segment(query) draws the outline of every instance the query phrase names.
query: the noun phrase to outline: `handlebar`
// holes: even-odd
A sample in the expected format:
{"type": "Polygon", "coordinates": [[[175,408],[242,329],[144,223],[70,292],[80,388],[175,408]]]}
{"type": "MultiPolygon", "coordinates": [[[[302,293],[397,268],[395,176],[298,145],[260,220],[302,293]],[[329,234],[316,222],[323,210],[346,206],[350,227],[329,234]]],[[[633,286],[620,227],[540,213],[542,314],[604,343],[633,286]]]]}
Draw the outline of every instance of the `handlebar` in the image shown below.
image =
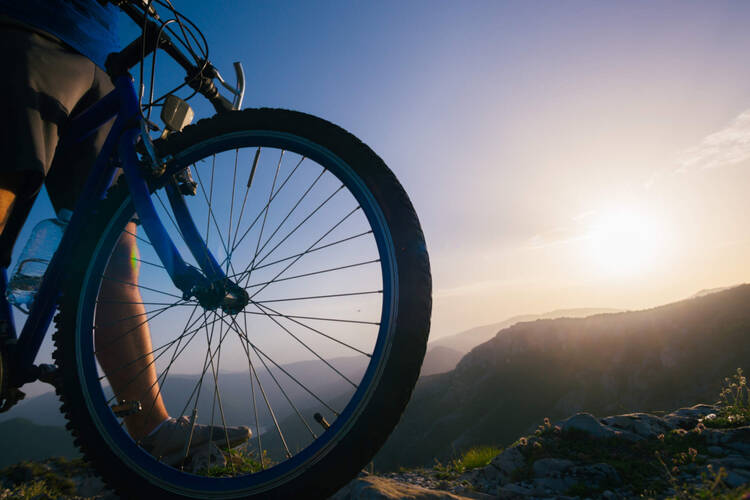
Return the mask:
{"type": "MultiPolygon", "coordinates": [[[[244,92],[244,74],[240,63],[235,63],[238,81],[238,90],[231,88],[221,77],[218,72],[208,61],[204,61],[201,67],[196,66],[172,41],[164,31],[164,25],[160,25],[151,20],[144,20],[144,10],[129,2],[113,2],[135,22],[143,27],[143,33],[120,52],[110,54],[105,63],[105,67],[109,75],[113,78],[125,74],[148,55],[160,48],[173,58],[187,72],[186,83],[209,100],[218,114],[237,109],[241,105],[244,92]],[[235,95],[234,104],[220,94],[213,81],[215,77],[235,95]]],[[[158,19],[154,12],[148,13],[158,19]]]]}

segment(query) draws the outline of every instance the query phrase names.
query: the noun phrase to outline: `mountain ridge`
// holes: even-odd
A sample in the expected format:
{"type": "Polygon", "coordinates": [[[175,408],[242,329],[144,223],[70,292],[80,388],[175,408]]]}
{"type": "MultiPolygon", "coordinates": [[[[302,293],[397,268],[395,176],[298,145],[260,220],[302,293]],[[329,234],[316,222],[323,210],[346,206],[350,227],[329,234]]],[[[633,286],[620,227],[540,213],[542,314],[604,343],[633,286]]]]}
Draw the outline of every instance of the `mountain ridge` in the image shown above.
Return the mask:
{"type": "Polygon", "coordinates": [[[743,285],[726,290],[644,310],[599,315],[578,319],[546,319],[517,323],[475,348],[460,361],[455,370],[421,379],[399,425],[374,461],[378,469],[389,470],[393,467],[426,465],[435,457],[440,458],[475,444],[490,443],[505,446],[516,436],[528,432],[529,422],[539,422],[543,417],[558,418],[580,411],[602,414],[663,410],[715,398],[723,376],[740,366],[747,371],[750,351],[746,336],[750,326],[750,285],[743,285]]]}

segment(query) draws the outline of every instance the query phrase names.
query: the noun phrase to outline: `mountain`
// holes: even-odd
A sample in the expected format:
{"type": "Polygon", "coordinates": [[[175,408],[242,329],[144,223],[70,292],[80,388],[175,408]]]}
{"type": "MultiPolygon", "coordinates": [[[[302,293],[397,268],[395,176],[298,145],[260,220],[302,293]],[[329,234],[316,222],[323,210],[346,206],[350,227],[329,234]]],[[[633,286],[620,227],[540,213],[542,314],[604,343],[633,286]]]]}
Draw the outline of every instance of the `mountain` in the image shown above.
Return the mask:
{"type": "Polygon", "coordinates": [[[443,337],[433,340],[428,345],[428,349],[440,346],[449,348],[465,354],[478,345],[490,340],[501,330],[520,322],[533,321],[538,319],[571,318],[577,318],[600,314],[621,312],[617,309],[603,308],[577,308],[575,309],[562,309],[540,314],[531,314],[514,316],[503,321],[473,328],[456,334],[443,337]]]}
{"type": "Polygon", "coordinates": [[[717,399],[722,378],[740,366],[747,372],[750,367],[750,285],[743,286],[642,311],[598,315],[580,319],[539,320],[514,324],[466,355],[452,372],[421,378],[399,425],[375,460],[376,469],[387,470],[400,466],[424,465],[478,443],[507,445],[544,418],[558,419],[581,410],[599,414],[663,410],[717,399]]]}
{"type": "Polygon", "coordinates": [[[447,372],[453,370],[465,353],[442,345],[432,347],[426,354],[421,369],[420,376],[425,376],[447,372]]]}
{"type": "Polygon", "coordinates": [[[446,347],[464,354],[494,337],[499,331],[524,321],[534,321],[538,319],[569,318],[581,318],[598,314],[621,312],[619,309],[591,308],[580,308],[578,309],[559,309],[541,314],[525,314],[518,316],[514,316],[498,323],[479,326],[468,330],[431,341],[427,347],[427,356],[424,357],[426,363],[432,348],[439,347],[446,347]]]}
{"type": "Polygon", "coordinates": [[[0,452],[0,469],[16,463],[22,460],[39,460],[55,456],[62,456],[72,458],[80,456],[71,436],[64,427],[36,425],[28,420],[19,418],[15,418],[4,422],[0,423],[0,441],[2,445],[2,452],[0,452]]]}
{"type": "Polygon", "coordinates": [[[707,289],[703,289],[697,292],[689,298],[696,298],[701,297],[715,293],[728,290],[736,287],[741,285],[730,285],[732,286],[718,287],[707,289]]]}

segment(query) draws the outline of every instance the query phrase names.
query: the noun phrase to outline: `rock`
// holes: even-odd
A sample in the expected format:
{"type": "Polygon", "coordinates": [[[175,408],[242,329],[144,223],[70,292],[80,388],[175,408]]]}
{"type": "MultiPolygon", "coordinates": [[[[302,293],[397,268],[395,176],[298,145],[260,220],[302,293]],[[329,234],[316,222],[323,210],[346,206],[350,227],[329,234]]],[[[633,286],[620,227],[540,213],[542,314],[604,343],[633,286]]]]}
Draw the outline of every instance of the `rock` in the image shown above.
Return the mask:
{"type": "Polygon", "coordinates": [[[533,486],[529,485],[527,486],[516,483],[512,483],[499,489],[497,493],[498,498],[513,498],[526,497],[535,495],[536,490],[533,486]]]}
{"type": "Polygon", "coordinates": [[[86,497],[94,497],[103,494],[107,488],[103,481],[99,478],[95,476],[84,476],[82,477],[78,477],[73,480],[76,482],[76,489],[79,496],[86,497]]]}
{"type": "Polygon", "coordinates": [[[330,498],[332,500],[394,500],[398,499],[429,500],[465,500],[469,498],[442,491],[431,490],[376,476],[369,476],[354,480],[330,498]]]}
{"type": "Polygon", "coordinates": [[[663,417],[663,421],[668,424],[671,428],[682,428],[687,429],[695,427],[699,421],[701,419],[712,413],[718,413],[718,408],[714,406],[705,404],[699,404],[688,408],[682,408],[671,413],[663,417]]]}
{"type": "Polygon", "coordinates": [[[744,485],[750,483],[750,472],[744,471],[733,470],[729,470],[724,482],[728,486],[733,488],[744,485]]]}
{"type": "Polygon", "coordinates": [[[581,482],[588,484],[594,484],[598,485],[605,481],[612,483],[619,484],[621,481],[620,477],[616,470],[611,465],[604,463],[597,463],[595,464],[575,467],[571,469],[571,473],[581,482]]]}
{"type": "Polygon", "coordinates": [[[552,476],[559,476],[564,471],[574,466],[574,462],[565,459],[547,458],[536,460],[532,467],[535,476],[539,477],[552,476]]]}
{"type": "Polygon", "coordinates": [[[728,454],[727,450],[721,447],[717,446],[710,446],[706,449],[710,455],[717,456],[724,456],[728,454]]]}
{"type": "Polygon", "coordinates": [[[651,439],[672,429],[665,421],[653,415],[646,413],[633,413],[629,414],[607,417],[601,420],[603,423],[611,428],[617,429],[631,433],[641,438],[651,439]]]}
{"type": "Polygon", "coordinates": [[[616,436],[616,432],[604,425],[592,415],[588,413],[579,413],[559,423],[560,426],[563,432],[573,430],[579,430],[585,432],[595,438],[608,438],[616,436]]]}
{"type": "Polygon", "coordinates": [[[728,470],[737,469],[745,469],[750,471],[750,459],[743,457],[739,455],[730,455],[723,458],[713,459],[709,461],[715,468],[719,467],[723,467],[728,470]]]}
{"type": "Polygon", "coordinates": [[[481,489],[488,491],[493,491],[495,486],[510,483],[511,474],[525,464],[525,459],[517,447],[512,447],[506,449],[492,460],[488,466],[470,472],[461,476],[460,480],[467,480],[473,484],[486,485],[486,487],[481,489]]]}
{"type": "Polygon", "coordinates": [[[566,477],[543,477],[534,479],[533,484],[537,492],[538,491],[544,491],[548,494],[558,494],[567,491],[572,486],[579,482],[574,478],[570,476],[566,477]]]}

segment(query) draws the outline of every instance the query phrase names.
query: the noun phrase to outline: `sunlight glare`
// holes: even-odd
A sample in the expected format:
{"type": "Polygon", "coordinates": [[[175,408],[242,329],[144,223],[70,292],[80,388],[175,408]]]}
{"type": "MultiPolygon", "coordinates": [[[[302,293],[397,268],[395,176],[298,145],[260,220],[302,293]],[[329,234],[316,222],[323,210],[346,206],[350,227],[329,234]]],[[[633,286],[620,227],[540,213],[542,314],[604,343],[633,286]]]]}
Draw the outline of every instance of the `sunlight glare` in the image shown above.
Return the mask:
{"type": "Polygon", "coordinates": [[[621,209],[603,213],[593,222],[587,239],[589,243],[590,262],[596,266],[599,273],[606,275],[638,275],[648,270],[658,260],[663,233],[653,216],[633,210],[621,209]]]}

